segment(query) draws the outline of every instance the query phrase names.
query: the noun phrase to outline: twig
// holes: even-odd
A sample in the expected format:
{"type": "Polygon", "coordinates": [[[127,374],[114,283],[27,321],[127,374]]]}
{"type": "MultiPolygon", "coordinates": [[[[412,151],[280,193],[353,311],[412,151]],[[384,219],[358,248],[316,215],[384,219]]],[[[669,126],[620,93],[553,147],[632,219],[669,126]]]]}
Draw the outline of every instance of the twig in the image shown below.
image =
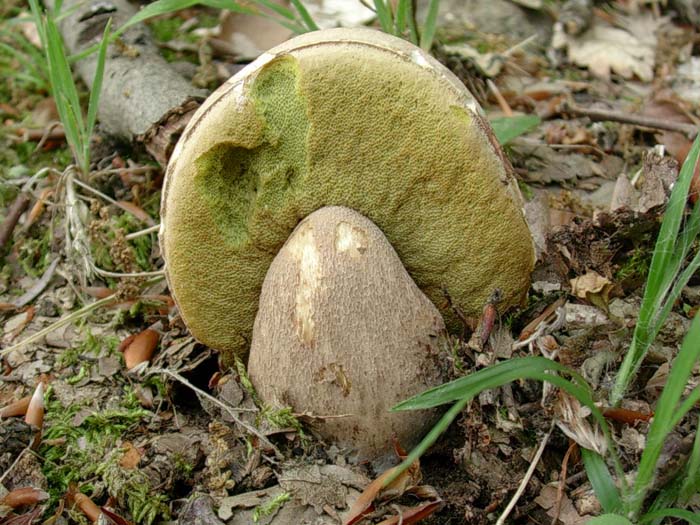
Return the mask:
{"type": "Polygon", "coordinates": [[[0,356],[3,356],[41,339],[48,334],[59,328],[68,324],[88,314],[94,310],[103,306],[109,305],[117,300],[116,294],[114,294],[87,305],[80,309],[64,317],[52,324],[14,345],[10,347],[0,350],[0,356]]]}
{"type": "Polygon", "coordinates": [[[147,371],[148,375],[161,373],[169,376],[191,389],[198,394],[226,411],[237,424],[259,439],[275,452],[277,459],[281,459],[284,457],[275,445],[270,442],[268,438],[255,428],[241,420],[236,413],[236,411],[248,411],[229,406],[202,390],[195,386],[179,374],[170,370],[162,368],[152,368],[147,371]]]}
{"type": "Polygon", "coordinates": [[[134,167],[110,168],[102,169],[91,173],[91,178],[95,179],[94,178],[105,175],[117,175],[126,173],[135,175],[148,173],[154,171],[159,171],[161,168],[157,166],[136,166],[134,167]]]}
{"type": "Polygon", "coordinates": [[[501,110],[506,117],[512,117],[513,113],[512,109],[501,93],[499,89],[496,85],[490,78],[486,80],[487,85],[494,96],[501,110]]]}
{"type": "Polygon", "coordinates": [[[648,128],[671,131],[682,133],[692,139],[698,134],[698,126],[694,124],[678,122],[666,119],[652,117],[636,114],[613,110],[585,108],[565,102],[561,112],[573,115],[579,117],[587,117],[594,121],[610,121],[623,123],[648,128]]]}
{"type": "Polygon", "coordinates": [[[9,208],[7,214],[0,227],[0,248],[4,248],[10,239],[22,213],[26,210],[30,202],[30,197],[24,193],[20,193],[9,208]]]}
{"type": "Polygon", "coordinates": [[[566,481],[569,459],[573,450],[574,450],[577,445],[576,441],[572,441],[563,459],[560,475],[560,481],[558,487],[555,508],[555,513],[552,521],[552,525],[558,525],[561,509],[561,505],[563,500],[564,490],[566,486],[566,481]]]}
{"type": "Polygon", "coordinates": [[[16,467],[20,460],[27,451],[31,450],[31,443],[19,453],[17,457],[7,470],[0,477],[0,484],[2,484],[11,471],[16,467]]]}
{"type": "Polygon", "coordinates": [[[99,197],[105,200],[111,204],[132,215],[142,222],[147,222],[141,217],[134,213],[134,211],[123,205],[123,204],[94,188],[76,178],[72,180],[75,184],[99,197]]]}
{"type": "Polygon", "coordinates": [[[99,275],[107,277],[118,278],[127,278],[150,277],[156,277],[163,276],[165,272],[163,269],[153,271],[145,272],[113,272],[102,269],[93,264],[92,266],[92,270],[99,275]]]}
{"type": "Polygon", "coordinates": [[[54,122],[45,130],[43,132],[34,150],[34,153],[40,151],[48,140],[65,140],[65,131],[63,127],[60,122],[54,122]]]}
{"type": "Polygon", "coordinates": [[[554,428],[554,423],[552,423],[549,430],[542,440],[532,460],[530,465],[517,490],[508,505],[499,518],[496,523],[496,525],[503,525],[509,514],[511,513],[517,502],[525,490],[531,478],[542,455],[554,428]]]}
{"type": "Polygon", "coordinates": [[[127,234],[123,237],[127,240],[131,240],[151,233],[157,232],[160,228],[160,224],[157,224],[142,230],[127,234]]]}
{"type": "Polygon", "coordinates": [[[20,308],[31,302],[33,300],[43,291],[50,281],[59,262],[59,258],[55,258],[38,281],[24,294],[12,302],[16,308],[20,308]]]}

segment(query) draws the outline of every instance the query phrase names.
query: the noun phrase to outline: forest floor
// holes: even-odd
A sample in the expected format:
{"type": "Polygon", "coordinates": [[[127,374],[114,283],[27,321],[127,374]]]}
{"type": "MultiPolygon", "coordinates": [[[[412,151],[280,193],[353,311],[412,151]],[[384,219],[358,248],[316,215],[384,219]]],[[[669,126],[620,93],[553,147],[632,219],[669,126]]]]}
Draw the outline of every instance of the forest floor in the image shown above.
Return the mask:
{"type": "MultiPolygon", "coordinates": [[[[21,0],[7,0],[0,8],[0,217],[3,241],[0,263],[0,337],[3,351],[0,363],[0,408],[30,397],[41,383],[45,402],[39,433],[21,417],[0,417],[0,524],[90,523],[85,496],[107,512],[99,523],[304,524],[342,523],[354,501],[381,472],[350,462],[345,451],[318,438],[306,417],[257,408],[244,367],[224,368],[215,352],[192,339],[180,317],[162,277],[86,277],[75,258],[66,256],[66,197],[61,174],[73,160],[56,122],[58,117],[30,24],[15,23],[29,12],[21,0]],[[124,354],[136,348],[152,353],[146,364],[127,371],[124,354]],[[32,489],[22,505],[10,505],[4,494],[20,488],[32,489]],[[31,344],[14,346],[71,314],[69,320],[31,344]],[[275,446],[279,455],[238,423],[247,422],[275,446]]],[[[603,410],[623,357],[630,345],[663,212],[700,120],[700,46],[695,15],[648,2],[620,1],[585,8],[585,2],[472,2],[442,1],[433,53],[469,87],[491,120],[528,114],[538,117],[504,144],[526,201],[525,210],[537,247],[538,260],[525,306],[499,314],[487,344],[474,346],[469,337],[482,320],[472,319],[453,340],[456,377],[514,357],[542,354],[582,373],[603,410]]],[[[600,440],[597,426],[580,405],[568,421],[561,415],[561,397],[537,381],[518,381],[475,397],[421,461],[422,484],[435,490],[376,502],[374,512],[360,523],[415,523],[406,510],[439,500],[421,524],[493,523],[502,515],[521,483],[525,488],[502,523],[576,525],[604,512],[588,478],[579,448],[583,439],[600,440]]],[[[158,272],[164,266],[154,226],[158,224],[163,169],[141,149],[98,133],[92,147],[91,191],[81,187],[79,197],[92,260],[107,272],[158,272]]],[[[285,30],[196,6],[148,23],[166,59],[204,88],[213,89],[263,48],[289,36],[285,30]]],[[[700,280],[692,277],[662,328],[620,407],[606,412],[624,471],[632,478],[647,443],[646,438],[660,393],[700,302],[700,280]]],[[[664,444],[651,495],[684,474],[698,426],[698,414],[692,412],[681,420],[664,444]]],[[[315,14],[330,23],[370,22],[366,12],[323,10],[323,2],[315,14]]],[[[683,502],[686,508],[700,513],[700,497],[683,502]]],[[[694,370],[687,391],[700,385],[700,371],[694,370]]]]}

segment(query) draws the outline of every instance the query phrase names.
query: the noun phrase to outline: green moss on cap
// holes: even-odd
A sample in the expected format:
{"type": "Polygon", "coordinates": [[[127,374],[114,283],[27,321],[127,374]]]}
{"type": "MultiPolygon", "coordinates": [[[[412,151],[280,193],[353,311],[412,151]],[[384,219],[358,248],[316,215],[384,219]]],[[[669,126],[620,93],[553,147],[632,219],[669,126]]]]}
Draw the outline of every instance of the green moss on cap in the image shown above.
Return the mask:
{"type": "Polygon", "coordinates": [[[509,167],[470,94],[447,70],[416,48],[396,38],[369,30],[328,30],[297,37],[261,57],[214,93],[191,121],[172,158],[166,179],[161,240],[169,282],[183,318],[195,337],[214,348],[243,355],[247,352],[262,284],[270,263],[299,221],[323,206],[342,205],[360,212],[380,227],[417,284],[441,311],[449,326],[458,323],[447,299],[467,315],[477,315],[495,288],[501,289],[506,306],[519,302],[527,289],[534,258],[531,238],[521,210],[521,200],[509,167]]]}

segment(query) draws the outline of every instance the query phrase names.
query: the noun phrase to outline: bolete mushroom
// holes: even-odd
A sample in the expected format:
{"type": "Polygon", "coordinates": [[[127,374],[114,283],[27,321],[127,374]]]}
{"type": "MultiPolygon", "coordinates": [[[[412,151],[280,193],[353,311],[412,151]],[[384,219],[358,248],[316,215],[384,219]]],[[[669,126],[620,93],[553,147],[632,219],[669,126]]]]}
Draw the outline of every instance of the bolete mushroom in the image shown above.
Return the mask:
{"type": "Polygon", "coordinates": [[[327,440],[353,449],[360,459],[378,460],[391,450],[392,435],[404,446],[413,446],[435,421],[436,411],[425,411],[420,414],[390,413],[390,408],[401,400],[444,381],[441,364],[445,356],[438,344],[446,327],[440,313],[409,276],[396,253],[377,226],[355,211],[342,207],[325,207],[313,213],[300,223],[274,259],[263,284],[258,313],[255,320],[248,372],[261,398],[273,406],[290,406],[296,411],[318,416],[317,429],[327,440]]]}
{"type": "Polygon", "coordinates": [[[457,311],[476,316],[495,289],[501,290],[504,308],[520,302],[527,290],[534,257],[532,240],[522,213],[521,197],[511,169],[473,97],[454,75],[423,51],[398,38],[368,29],[332,29],[301,35],[265,53],[219,88],[195,114],[175,149],[167,171],[163,196],[161,242],[169,285],[186,324],[197,339],[228,354],[246,355],[263,281],[273,259],[299,222],[322,206],[346,206],[367,217],[382,230],[417,285],[440,310],[449,327],[458,325],[457,311]]]}

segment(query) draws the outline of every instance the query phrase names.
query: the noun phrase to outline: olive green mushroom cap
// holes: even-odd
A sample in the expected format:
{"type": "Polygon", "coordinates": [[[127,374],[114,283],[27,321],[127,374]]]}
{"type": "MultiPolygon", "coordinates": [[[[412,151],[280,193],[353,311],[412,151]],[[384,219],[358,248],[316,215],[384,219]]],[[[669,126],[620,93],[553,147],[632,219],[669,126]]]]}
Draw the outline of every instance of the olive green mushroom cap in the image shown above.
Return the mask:
{"type": "Polygon", "coordinates": [[[171,158],[165,180],[160,238],[168,281],[185,323],[198,340],[229,355],[247,354],[262,284],[270,264],[297,224],[312,212],[324,206],[341,205],[357,211],[376,224],[391,243],[414,281],[442,312],[448,327],[457,325],[456,310],[475,317],[496,288],[501,290],[505,307],[522,301],[535,260],[532,239],[522,213],[522,200],[511,169],[473,97],[458,79],[425,52],[398,38],[368,29],[332,29],[301,35],[269,51],[238,73],[211,95],[190,121],[171,158]]]}

